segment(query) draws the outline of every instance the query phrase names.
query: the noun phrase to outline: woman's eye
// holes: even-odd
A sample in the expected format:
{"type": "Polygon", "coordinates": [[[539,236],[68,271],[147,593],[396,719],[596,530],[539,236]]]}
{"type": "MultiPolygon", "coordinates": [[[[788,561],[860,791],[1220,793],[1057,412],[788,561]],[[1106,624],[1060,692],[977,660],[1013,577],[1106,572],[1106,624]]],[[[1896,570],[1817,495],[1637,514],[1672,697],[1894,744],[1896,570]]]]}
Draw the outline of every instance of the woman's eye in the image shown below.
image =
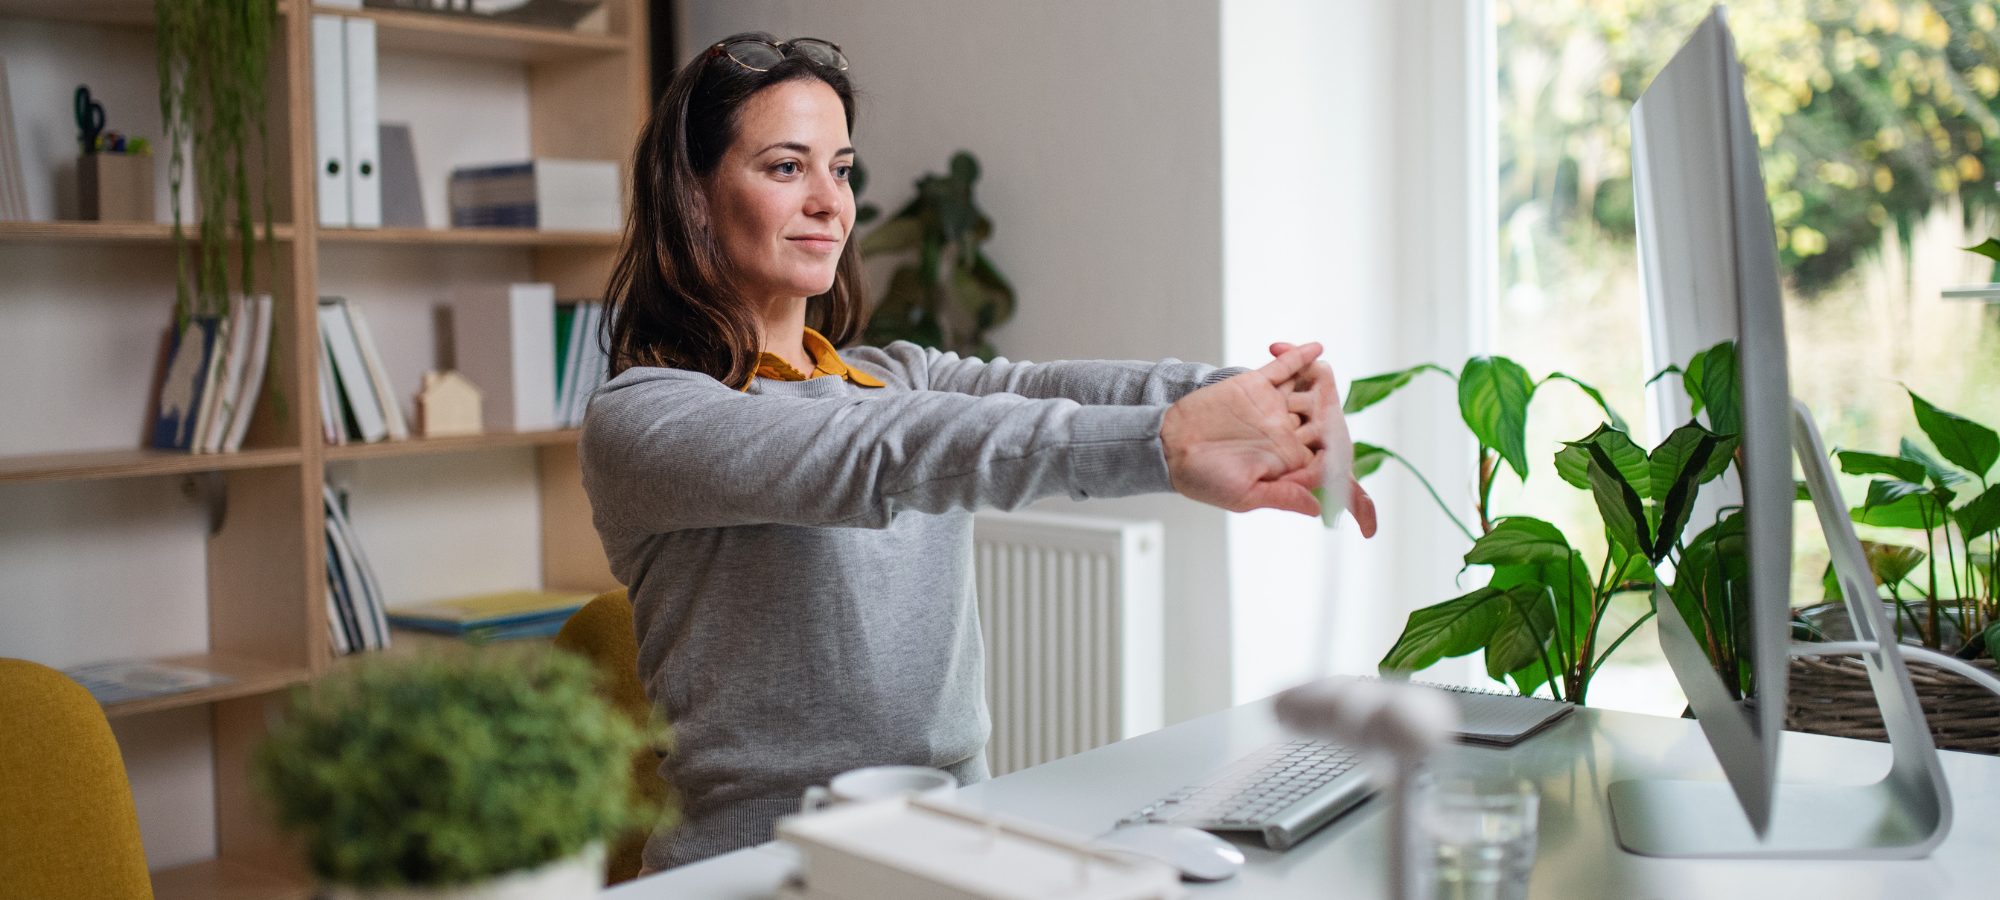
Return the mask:
{"type": "Polygon", "coordinates": [[[835,166],[836,176],[844,181],[849,179],[852,173],[853,167],[848,165],[835,166]]]}
{"type": "Polygon", "coordinates": [[[781,174],[787,175],[796,174],[798,163],[791,161],[785,161],[776,165],[774,169],[779,170],[781,174]]]}

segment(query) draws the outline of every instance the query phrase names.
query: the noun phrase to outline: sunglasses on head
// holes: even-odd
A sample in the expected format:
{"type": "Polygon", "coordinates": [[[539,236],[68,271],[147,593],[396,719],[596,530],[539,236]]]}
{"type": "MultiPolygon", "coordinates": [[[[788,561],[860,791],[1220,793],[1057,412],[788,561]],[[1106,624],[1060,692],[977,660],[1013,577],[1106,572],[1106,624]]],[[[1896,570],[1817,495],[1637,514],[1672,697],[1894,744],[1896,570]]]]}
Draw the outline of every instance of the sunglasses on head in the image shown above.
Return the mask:
{"type": "Polygon", "coordinates": [[[848,62],[838,46],[828,41],[815,38],[796,38],[788,41],[771,42],[758,39],[742,39],[720,42],[712,46],[708,52],[710,56],[724,56],[747,69],[759,72],[767,71],[788,56],[799,56],[813,62],[844,72],[848,69],[848,62]]]}

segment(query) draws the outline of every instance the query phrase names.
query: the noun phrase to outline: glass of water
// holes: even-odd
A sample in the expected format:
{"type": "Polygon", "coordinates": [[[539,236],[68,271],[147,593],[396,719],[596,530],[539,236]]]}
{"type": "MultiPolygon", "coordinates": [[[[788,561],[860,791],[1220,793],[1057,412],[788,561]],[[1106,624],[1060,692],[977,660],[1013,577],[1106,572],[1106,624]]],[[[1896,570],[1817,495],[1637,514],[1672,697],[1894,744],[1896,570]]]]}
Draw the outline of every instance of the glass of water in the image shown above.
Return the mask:
{"type": "Polygon", "coordinates": [[[1514,778],[1441,777],[1432,784],[1422,811],[1422,831],[1435,850],[1430,880],[1436,900],[1525,900],[1531,871],[1535,859],[1538,816],[1538,795],[1532,783],[1514,778]]]}

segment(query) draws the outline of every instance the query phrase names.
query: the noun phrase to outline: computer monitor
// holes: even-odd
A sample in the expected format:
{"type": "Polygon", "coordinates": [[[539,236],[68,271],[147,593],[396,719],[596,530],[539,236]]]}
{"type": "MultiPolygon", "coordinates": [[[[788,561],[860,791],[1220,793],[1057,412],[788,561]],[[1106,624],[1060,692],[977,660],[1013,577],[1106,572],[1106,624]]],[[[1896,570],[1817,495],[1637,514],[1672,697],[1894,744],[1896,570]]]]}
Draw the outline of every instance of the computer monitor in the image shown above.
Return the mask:
{"type": "MultiPolygon", "coordinates": [[[[1734,639],[1751,669],[1749,698],[1740,700],[1710,662],[1701,641],[1664,588],[1655,588],[1661,645],[1728,782],[1624,781],[1609,786],[1617,839],[1629,851],[1655,856],[1831,858],[1923,856],[1949,827],[1949,801],[1929,734],[1836,487],[1808,411],[1791,399],[1774,231],[1743,87],[1743,73],[1722,7],[1717,6],[1646,90],[1632,111],[1633,178],[1651,360],[1686,368],[1694,354],[1733,341],[1736,373],[1734,397],[1716,397],[1704,413],[1711,428],[1741,437],[1736,463],[1690,520],[1692,530],[1714,524],[1723,507],[1741,507],[1743,540],[1716,545],[1724,553],[1742,553],[1740,577],[1728,579],[1725,602],[1742,608],[1734,639]],[[1874,683],[1895,748],[1891,775],[1880,784],[1862,787],[1778,784],[1777,772],[1787,693],[1795,448],[1829,541],[1874,683]]],[[[1690,408],[1683,393],[1655,394],[1655,413],[1663,426],[1687,422],[1690,408]]],[[[1705,378],[1701,387],[1728,384],[1728,378],[1705,378]]]]}

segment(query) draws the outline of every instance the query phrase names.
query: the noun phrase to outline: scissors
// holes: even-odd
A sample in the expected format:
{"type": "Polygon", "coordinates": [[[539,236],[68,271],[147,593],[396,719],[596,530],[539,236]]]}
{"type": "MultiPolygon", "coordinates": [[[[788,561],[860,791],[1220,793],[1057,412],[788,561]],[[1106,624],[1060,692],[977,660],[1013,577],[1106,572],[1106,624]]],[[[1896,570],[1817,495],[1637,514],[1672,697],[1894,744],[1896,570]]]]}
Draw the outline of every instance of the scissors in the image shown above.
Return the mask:
{"type": "Polygon", "coordinates": [[[79,85],[74,94],[74,109],[76,121],[80,131],[79,139],[84,154],[95,152],[98,138],[103,131],[106,123],[106,115],[103,105],[94,101],[87,86],[79,85]]]}

